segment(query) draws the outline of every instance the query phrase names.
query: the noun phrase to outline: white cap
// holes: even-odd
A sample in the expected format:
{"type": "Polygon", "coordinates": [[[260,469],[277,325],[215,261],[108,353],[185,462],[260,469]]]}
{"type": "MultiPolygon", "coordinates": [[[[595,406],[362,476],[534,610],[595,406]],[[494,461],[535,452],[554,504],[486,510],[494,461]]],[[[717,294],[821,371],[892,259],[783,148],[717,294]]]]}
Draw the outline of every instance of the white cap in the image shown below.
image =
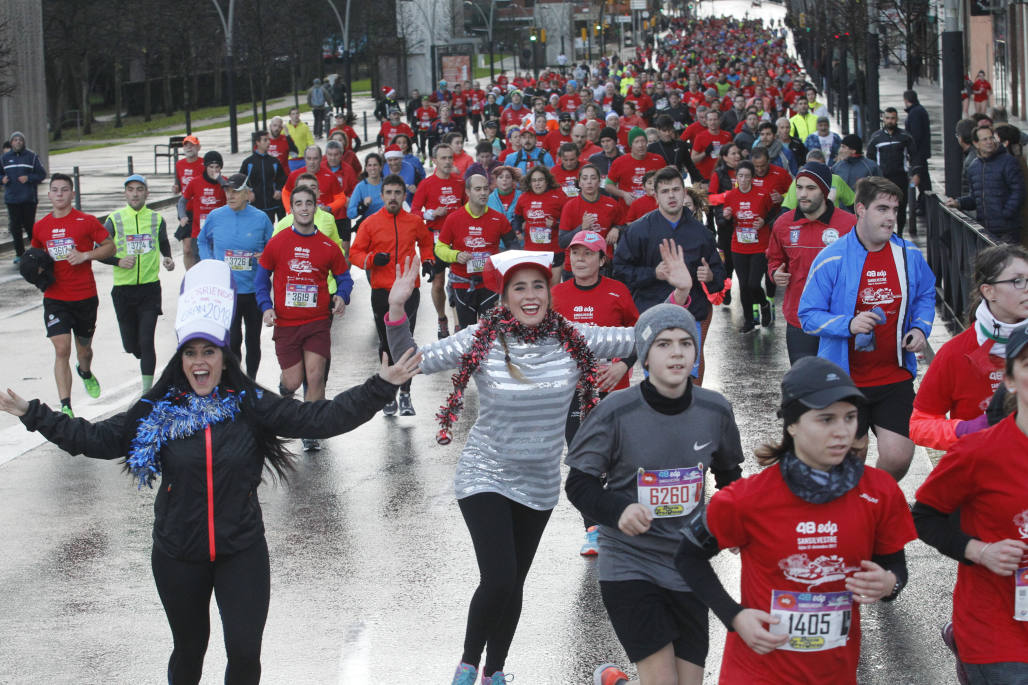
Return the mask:
{"type": "Polygon", "coordinates": [[[175,325],[179,348],[191,340],[201,338],[221,347],[229,346],[231,323],[234,314],[236,290],[228,264],[218,260],[208,259],[199,262],[188,270],[183,279],[178,302],[175,325]]]}
{"type": "Polygon", "coordinates": [[[484,284],[491,290],[502,293],[505,282],[516,271],[529,266],[539,267],[550,277],[553,258],[553,252],[517,250],[508,250],[490,256],[483,273],[484,284]]]}

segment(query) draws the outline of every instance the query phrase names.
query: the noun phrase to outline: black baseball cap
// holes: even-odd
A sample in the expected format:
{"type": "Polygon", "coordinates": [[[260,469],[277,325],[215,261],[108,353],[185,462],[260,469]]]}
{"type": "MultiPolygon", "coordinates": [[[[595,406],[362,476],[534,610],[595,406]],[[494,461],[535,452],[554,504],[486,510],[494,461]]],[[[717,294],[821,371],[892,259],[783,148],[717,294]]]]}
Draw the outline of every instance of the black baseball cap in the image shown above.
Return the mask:
{"type": "Polygon", "coordinates": [[[1028,344],[1028,324],[1024,324],[1015,328],[1008,337],[1005,349],[1006,353],[1006,358],[1008,361],[1017,358],[1021,352],[1028,344]]]}
{"type": "Polygon", "coordinates": [[[562,112],[558,117],[558,121],[573,121],[573,118],[570,113],[566,112],[562,112]]]}
{"type": "Polygon", "coordinates": [[[248,182],[249,176],[241,173],[236,173],[225,179],[224,187],[229,188],[236,191],[249,190],[248,182]]]}
{"type": "Polygon", "coordinates": [[[785,375],[781,383],[783,408],[795,402],[812,409],[822,409],[838,401],[849,400],[864,403],[866,398],[855,385],[849,375],[839,366],[825,359],[817,357],[805,357],[798,360],[785,375]]]}

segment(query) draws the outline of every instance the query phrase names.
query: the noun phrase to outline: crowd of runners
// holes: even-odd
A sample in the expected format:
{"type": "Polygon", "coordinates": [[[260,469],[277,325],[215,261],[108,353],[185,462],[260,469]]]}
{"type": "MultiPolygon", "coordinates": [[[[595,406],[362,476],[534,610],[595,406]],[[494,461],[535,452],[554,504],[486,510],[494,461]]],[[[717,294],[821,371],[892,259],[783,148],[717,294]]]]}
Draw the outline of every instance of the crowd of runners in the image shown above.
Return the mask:
{"type": "MultiPolygon", "coordinates": [[[[790,53],[785,28],[724,18],[671,20],[632,56],[480,82],[446,83],[401,105],[393,88],[381,89],[377,138],[362,142],[344,115],[311,132],[298,110],[253,135],[251,155],[227,175],[223,157],[188,135],[175,170],[178,221],[172,232],[148,205],[148,179],[136,174],[124,179],[126,206],[100,221],[72,207],[73,180],[32,160],[4,168],[3,184],[20,192],[46,182],[53,211],[29,226],[27,250],[16,223],[19,268],[43,292],[45,332],[53,347],[58,410],[7,390],[0,406],[70,453],[124,461],[140,485],[157,485],[152,569],[175,641],[167,676],[172,685],[200,682],[211,591],[217,594],[228,652],[227,683],[256,683],[270,595],[268,553],[255,491],[265,470],[287,477],[292,458],[284,438],[300,438],[305,452],[375,416],[415,416],[411,382],[416,373],[451,373],[453,388],[437,413],[439,444],[449,444],[473,380],[479,409],[457,459],[455,493],[481,574],[470,604],[453,685],[506,683],[505,663],[520,618],[525,580],[562,486],[584,521],[583,557],[595,557],[602,601],[642,685],[701,684],[708,650],[708,609],[730,629],[721,667],[721,683],[856,683],[861,605],[896,599],[908,581],[904,545],[918,537],[960,562],[951,624],[941,627],[962,683],[1028,683],[1028,251],[1003,241],[976,256],[970,326],[939,349],[916,391],[917,365],[935,321],[935,278],[916,244],[902,237],[908,195],[927,178],[927,149],[885,108],[882,129],[862,138],[833,133],[821,97],[790,53]],[[791,369],[781,381],[781,431],[755,451],[760,473],[743,478],[744,455],[732,405],[704,384],[703,351],[712,319],[732,315],[741,338],[784,324],[791,369]],[[91,371],[98,302],[93,261],[113,270],[112,298],[124,349],[139,360],[142,399],[100,423],[73,418],[71,356],[89,397],[100,397],[101,384],[91,371]],[[363,384],[326,401],[333,328],[352,306],[371,307],[379,340],[380,372],[363,384]],[[176,269],[171,240],[181,241],[185,272],[176,310],[177,350],[158,377],[154,333],[163,306],[159,271],[176,269]],[[911,464],[915,443],[947,452],[909,505],[897,485],[911,464]],[[709,562],[723,548],[741,555],[740,601],[728,593],[709,562]],[[262,328],[270,326],[281,380],[270,391],[257,385],[262,328]],[[436,318],[429,341],[414,342],[423,280],[436,318]],[[863,463],[874,433],[877,466],[863,463]]],[[[595,685],[630,681],[617,664],[598,665],[595,685]]],[[[24,135],[14,134],[11,149],[27,160],[24,135]]],[[[904,95],[912,119],[918,97],[904,95]]]]}

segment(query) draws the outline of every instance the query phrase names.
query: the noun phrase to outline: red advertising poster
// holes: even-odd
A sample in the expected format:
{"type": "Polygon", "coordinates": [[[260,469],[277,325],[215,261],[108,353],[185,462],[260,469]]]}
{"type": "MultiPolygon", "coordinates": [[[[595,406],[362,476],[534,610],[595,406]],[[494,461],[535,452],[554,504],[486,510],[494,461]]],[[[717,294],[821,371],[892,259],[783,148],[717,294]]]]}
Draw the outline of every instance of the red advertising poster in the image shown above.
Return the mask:
{"type": "Polygon", "coordinates": [[[458,82],[462,82],[471,78],[471,57],[467,55],[456,55],[454,56],[445,56],[441,57],[442,67],[442,78],[450,84],[458,82]]]}

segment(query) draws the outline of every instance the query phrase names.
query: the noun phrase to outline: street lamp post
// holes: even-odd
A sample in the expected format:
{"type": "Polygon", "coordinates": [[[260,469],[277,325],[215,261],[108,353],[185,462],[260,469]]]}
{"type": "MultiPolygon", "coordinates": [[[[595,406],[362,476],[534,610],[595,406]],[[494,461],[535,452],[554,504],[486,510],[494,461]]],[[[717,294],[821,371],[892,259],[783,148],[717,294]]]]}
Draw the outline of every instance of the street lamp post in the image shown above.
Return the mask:
{"type": "Polygon", "coordinates": [[[464,0],[464,4],[470,6],[478,11],[483,20],[487,23],[487,37],[489,48],[490,72],[490,81],[495,83],[494,64],[493,20],[495,7],[495,0],[490,0],[490,11],[488,19],[481,7],[469,0],[464,0]]]}
{"type": "Polygon", "coordinates": [[[343,37],[344,57],[344,79],[346,83],[347,91],[346,100],[346,110],[348,114],[352,113],[352,81],[350,51],[349,38],[349,24],[351,1],[347,0],[345,8],[346,18],[345,23],[341,17],[334,0],[326,0],[335,14],[338,23],[343,37]]]}
{"type": "Polygon", "coordinates": [[[211,0],[217,10],[226,38],[226,59],[228,75],[227,85],[229,105],[230,149],[232,153],[238,153],[238,137],[236,103],[234,85],[233,31],[234,19],[234,10],[235,0],[229,0],[227,18],[221,7],[219,0],[211,0]]]}

